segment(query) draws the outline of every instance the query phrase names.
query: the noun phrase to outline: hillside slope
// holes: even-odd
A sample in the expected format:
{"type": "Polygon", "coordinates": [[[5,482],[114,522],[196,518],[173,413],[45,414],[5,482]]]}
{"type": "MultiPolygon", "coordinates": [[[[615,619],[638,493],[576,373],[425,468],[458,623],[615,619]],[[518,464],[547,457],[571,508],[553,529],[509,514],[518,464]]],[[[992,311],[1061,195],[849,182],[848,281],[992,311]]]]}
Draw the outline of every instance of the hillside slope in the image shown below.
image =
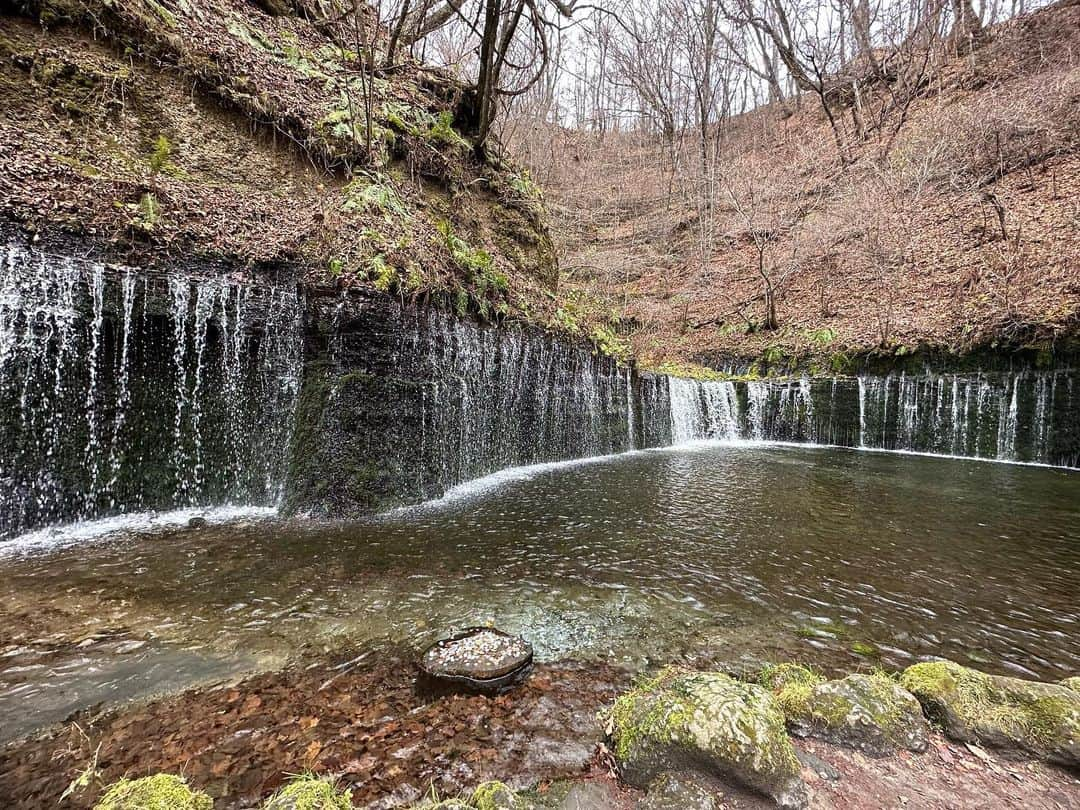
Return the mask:
{"type": "MultiPolygon", "coordinates": [[[[694,174],[695,146],[688,141],[667,146],[644,134],[531,131],[516,147],[533,163],[550,197],[556,239],[569,285],[606,298],[633,334],[634,349],[648,363],[693,362],[722,367],[730,360],[782,368],[811,357],[818,368],[845,367],[853,357],[1025,347],[1061,350],[1080,334],[1080,3],[1067,0],[992,29],[988,40],[970,55],[946,57],[932,69],[903,121],[895,112],[881,127],[858,135],[851,106],[834,106],[850,155],[842,166],[833,134],[816,100],[805,97],[787,109],[773,105],[730,120],[709,175],[694,174]],[[758,257],[776,289],[777,329],[765,327],[764,283],[758,257]],[[712,205],[703,203],[702,187],[708,188],[712,205]]],[[[871,110],[889,90],[881,85],[865,105],[871,110]]]]}
{"type": "Polygon", "coordinates": [[[205,258],[244,268],[291,262],[309,283],[372,286],[410,298],[430,299],[489,318],[516,316],[541,319],[557,282],[557,265],[534,186],[498,157],[479,158],[467,132],[471,99],[450,79],[409,60],[374,78],[361,68],[361,57],[322,27],[294,14],[269,16],[259,6],[239,0],[34,0],[0,19],[0,224],[29,232],[45,241],[60,236],[114,260],[154,265],[205,258]],[[363,102],[371,88],[371,127],[363,102]]]}

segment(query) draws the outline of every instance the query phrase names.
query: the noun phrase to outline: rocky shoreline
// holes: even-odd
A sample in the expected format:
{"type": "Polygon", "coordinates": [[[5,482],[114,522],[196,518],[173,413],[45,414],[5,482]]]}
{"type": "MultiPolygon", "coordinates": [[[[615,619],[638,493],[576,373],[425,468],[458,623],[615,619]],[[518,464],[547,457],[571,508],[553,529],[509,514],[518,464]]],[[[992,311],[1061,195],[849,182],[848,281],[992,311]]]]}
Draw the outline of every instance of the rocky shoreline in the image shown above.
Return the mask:
{"type": "Polygon", "coordinates": [[[107,810],[153,807],[152,791],[165,791],[171,809],[336,810],[350,806],[472,810],[559,808],[563,810],[713,808],[989,807],[1068,808],[1080,801],[1080,691],[1075,677],[1054,685],[992,675],[945,661],[916,664],[893,676],[876,670],[829,680],[798,664],[769,665],[751,679],[672,666],[631,686],[629,673],[596,665],[539,665],[526,683],[503,695],[425,695],[416,691],[407,657],[383,656],[377,665],[349,667],[311,664],[95,716],[85,712],[60,731],[10,744],[0,755],[0,793],[16,808],[54,807],[62,795],[66,806],[107,810]]]}

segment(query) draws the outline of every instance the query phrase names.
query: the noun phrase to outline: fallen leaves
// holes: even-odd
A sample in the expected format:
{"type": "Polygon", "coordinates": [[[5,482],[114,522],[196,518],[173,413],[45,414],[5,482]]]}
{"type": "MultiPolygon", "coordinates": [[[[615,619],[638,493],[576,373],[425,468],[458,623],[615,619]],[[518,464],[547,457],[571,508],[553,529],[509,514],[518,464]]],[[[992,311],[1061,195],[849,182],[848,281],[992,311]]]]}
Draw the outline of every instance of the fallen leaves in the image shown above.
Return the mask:
{"type": "MultiPolygon", "coordinates": [[[[551,754],[574,744],[586,753],[593,743],[581,748],[582,717],[591,718],[610,701],[627,676],[620,671],[603,667],[537,667],[534,677],[510,693],[494,698],[476,695],[451,695],[434,699],[416,693],[410,660],[399,653],[387,653],[344,673],[327,664],[256,676],[235,687],[192,691],[94,719],[82,737],[72,728],[41,739],[26,741],[0,755],[0,795],[12,795],[18,808],[54,808],[59,796],[101,746],[97,770],[104,784],[125,774],[161,771],[182,772],[191,783],[215,795],[219,809],[249,806],[278,787],[286,774],[305,770],[339,774],[359,804],[392,794],[408,795],[434,786],[449,795],[486,778],[533,780],[574,775],[575,767],[551,754]]],[[[90,807],[97,792],[90,788],[65,804],[74,809],[90,807]]],[[[599,741],[602,730],[595,722],[590,733],[599,741]]]]}

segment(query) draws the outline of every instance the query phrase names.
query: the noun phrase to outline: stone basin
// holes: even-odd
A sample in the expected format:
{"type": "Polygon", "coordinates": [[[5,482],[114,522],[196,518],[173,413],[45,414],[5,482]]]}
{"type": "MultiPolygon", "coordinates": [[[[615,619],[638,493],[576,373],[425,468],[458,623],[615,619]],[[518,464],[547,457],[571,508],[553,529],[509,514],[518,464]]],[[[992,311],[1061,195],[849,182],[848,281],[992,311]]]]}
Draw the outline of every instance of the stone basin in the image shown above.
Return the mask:
{"type": "Polygon", "coordinates": [[[533,649],[531,644],[520,637],[489,627],[472,627],[464,630],[454,636],[436,641],[423,652],[418,663],[422,681],[429,686],[455,687],[479,691],[500,691],[520,682],[527,675],[533,660],[533,649]]]}

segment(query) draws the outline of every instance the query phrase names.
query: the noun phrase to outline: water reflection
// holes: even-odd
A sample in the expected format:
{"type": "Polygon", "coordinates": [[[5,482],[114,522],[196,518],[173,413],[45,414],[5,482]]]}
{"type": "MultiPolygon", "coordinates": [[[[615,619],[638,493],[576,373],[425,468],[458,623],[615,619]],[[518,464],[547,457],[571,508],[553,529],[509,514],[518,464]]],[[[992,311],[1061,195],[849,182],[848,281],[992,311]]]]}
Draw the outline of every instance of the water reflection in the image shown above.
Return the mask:
{"type": "Polygon", "coordinates": [[[903,666],[920,657],[943,655],[999,672],[1055,679],[1080,671],[1080,604],[1080,473],[945,459],[871,454],[836,449],[702,446],[631,454],[581,465],[552,467],[490,489],[357,524],[319,525],[268,521],[149,535],[133,533],[110,542],[3,560],[5,575],[0,591],[0,715],[19,725],[109,696],[117,698],[245,667],[275,666],[303,651],[321,653],[384,638],[419,645],[454,628],[491,621],[530,637],[541,660],[594,657],[639,666],[683,657],[736,667],[767,658],[798,657],[828,669],[861,665],[903,666]]]}

